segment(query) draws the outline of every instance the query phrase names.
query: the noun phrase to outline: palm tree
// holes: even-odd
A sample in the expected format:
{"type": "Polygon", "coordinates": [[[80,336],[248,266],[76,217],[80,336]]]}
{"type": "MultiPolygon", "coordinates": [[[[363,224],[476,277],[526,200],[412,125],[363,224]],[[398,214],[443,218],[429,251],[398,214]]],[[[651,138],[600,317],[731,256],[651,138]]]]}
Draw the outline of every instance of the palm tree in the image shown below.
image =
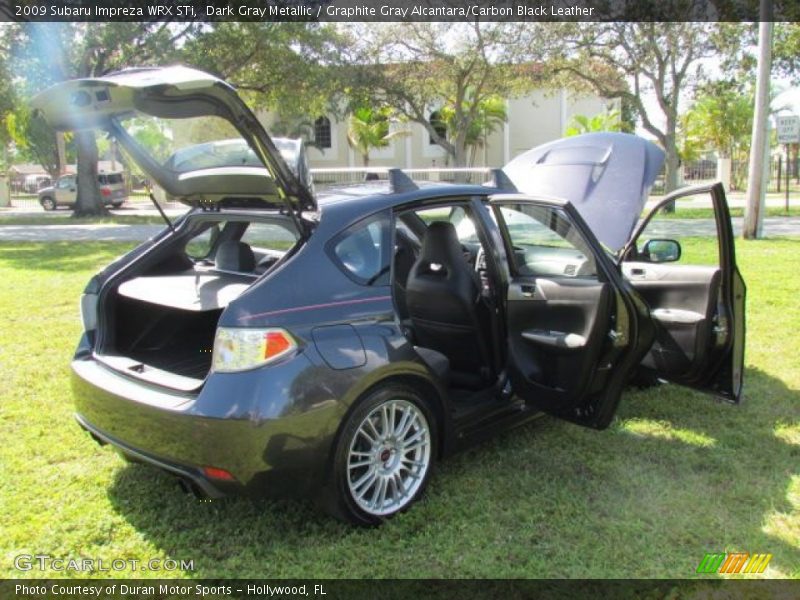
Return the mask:
{"type": "Polygon", "coordinates": [[[588,117],[584,115],[574,115],[566,132],[566,136],[569,137],[587,133],[609,131],[621,131],[622,125],[620,111],[615,110],[605,112],[596,114],[592,117],[588,117]]]}
{"type": "Polygon", "coordinates": [[[363,106],[354,109],[349,119],[349,126],[347,136],[348,142],[361,156],[365,167],[369,167],[369,153],[372,148],[386,148],[395,137],[408,135],[410,131],[404,130],[390,131],[390,120],[391,110],[387,108],[375,109],[363,106]]]}
{"type": "MultiPolygon", "coordinates": [[[[470,165],[474,164],[478,149],[484,148],[489,136],[496,131],[499,126],[507,120],[505,100],[499,96],[490,96],[477,103],[475,116],[467,123],[463,140],[465,152],[469,153],[469,158],[466,164],[470,165]]],[[[445,127],[449,137],[454,138],[458,134],[459,128],[465,126],[456,122],[457,116],[455,101],[451,97],[438,112],[441,124],[445,127]]],[[[468,89],[462,105],[464,113],[472,101],[473,89],[468,89]]]]}

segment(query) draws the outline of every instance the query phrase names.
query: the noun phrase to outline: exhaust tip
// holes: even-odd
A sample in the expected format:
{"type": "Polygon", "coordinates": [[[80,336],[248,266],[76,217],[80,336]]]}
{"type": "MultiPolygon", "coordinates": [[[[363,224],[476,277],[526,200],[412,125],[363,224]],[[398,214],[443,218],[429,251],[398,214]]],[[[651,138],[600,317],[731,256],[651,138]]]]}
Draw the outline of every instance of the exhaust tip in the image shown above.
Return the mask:
{"type": "Polygon", "coordinates": [[[178,485],[183,492],[189,495],[191,495],[198,499],[207,499],[208,497],[195,483],[190,480],[183,478],[177,478],[178,485]]]}

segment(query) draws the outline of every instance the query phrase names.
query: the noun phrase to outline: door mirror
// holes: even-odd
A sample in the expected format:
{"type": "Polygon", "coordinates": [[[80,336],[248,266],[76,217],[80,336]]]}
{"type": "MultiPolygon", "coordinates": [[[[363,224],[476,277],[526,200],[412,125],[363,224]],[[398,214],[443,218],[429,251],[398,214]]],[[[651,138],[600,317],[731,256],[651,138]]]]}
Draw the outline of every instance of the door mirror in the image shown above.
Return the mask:
{"type": "Polygon", "coordinates": [[[653,263],[677,262],[681,256],[681,247],[678,241],[669,239],[651,239],[646,242],[639,253],[639,259],[653,263]]]}

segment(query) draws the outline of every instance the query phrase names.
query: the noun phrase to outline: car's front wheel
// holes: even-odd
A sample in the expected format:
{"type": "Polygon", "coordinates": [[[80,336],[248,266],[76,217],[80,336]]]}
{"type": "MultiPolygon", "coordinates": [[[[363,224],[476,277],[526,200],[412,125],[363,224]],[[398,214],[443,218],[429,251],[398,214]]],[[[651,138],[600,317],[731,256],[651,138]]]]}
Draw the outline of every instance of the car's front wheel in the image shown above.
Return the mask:
{"type": "Polygon", "coordinates": [[[56,202],[52,197],[46,196],[41,198],[40,202],[43,209],[47,211],[51,211],[56,209],[56,202]]]}
{"type": "Polygon", "coordinates": [[[374,525],[407,508],[418,499],[427,483],[436,453],[437,436],[434,417],[428,405],[415,389],[398,385],[388,385],[370,394],[349,416],[338,442],[334,461],[332,497],[328,498],[327,507],[333,515],[361,525],[374,525]]]}

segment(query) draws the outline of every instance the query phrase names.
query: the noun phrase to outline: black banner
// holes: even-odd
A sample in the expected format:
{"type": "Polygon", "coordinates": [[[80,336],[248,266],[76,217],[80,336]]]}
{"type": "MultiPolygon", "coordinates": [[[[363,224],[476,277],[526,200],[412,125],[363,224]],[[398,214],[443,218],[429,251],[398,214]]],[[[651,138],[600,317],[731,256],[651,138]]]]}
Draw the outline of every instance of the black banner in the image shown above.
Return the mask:
{"type": "Polygon", "coordinates": [[[0,10],[0,20],[11,21],[208,21],[279,21],[366,22],[429,21],[451,22],[490,21],[645,21],[658,22],[681,21],[800,21],[800,2],[796,0],[770,0],[769,14],[760,16],[758,0],[451,0],[84,0],[3,0],[0,10]]]}
{"type": "Polygon", "coordinates": [[[0,580],[0,596],[5,600],[81,600],[93,598],[103,600],[150,600],[197,599],[314,598],[321,600],[379,599],[384,600],[400,599],[501,598],[510,600],[528,598],[547,600],[604,597],[620,600],[701,597],[734,599],[739,598],[757,598],[761,600],[800,597],[800,580],[711,580],[699,576],[692,580],[326,580],[79,580],[71,579],[49,580],[0,580]]]}

